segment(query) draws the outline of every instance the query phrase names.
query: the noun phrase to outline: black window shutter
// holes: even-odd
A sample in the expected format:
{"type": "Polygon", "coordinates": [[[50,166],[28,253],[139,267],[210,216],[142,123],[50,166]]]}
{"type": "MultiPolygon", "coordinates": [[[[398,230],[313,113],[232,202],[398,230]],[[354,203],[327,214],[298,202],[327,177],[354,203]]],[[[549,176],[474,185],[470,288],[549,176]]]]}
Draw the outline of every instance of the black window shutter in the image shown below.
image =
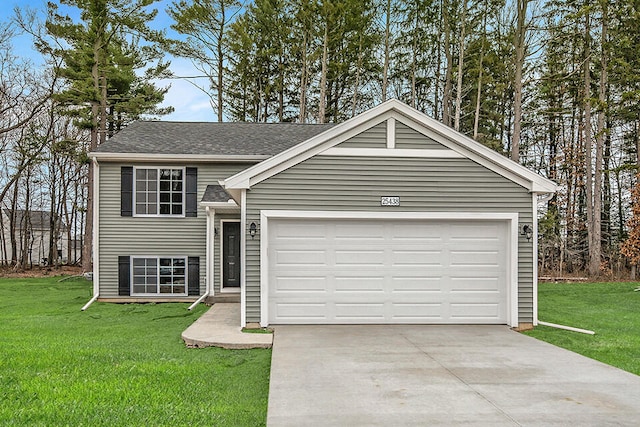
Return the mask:
{"type": "Polygon", "coordinates": [[[121,216],[132,216],[133,212],[133,167],[129,166],[122,166],[121,169],[121,216]]]}
{"type": "Polygon", "coordinates": [[[118,295],[123,296],[130,296],[130,256],[118,256],[118,295]]]}
{"type": "Polygon", "coordinates": [[[185,188],[186,200],[186,204],[185,213],[186,217],[197,217],[197,168],[187,167],[186,170],[186,184],[185,188]]]}
{"type": "Polygon", "coordinates": [[[199,274],[200,262],[199,257],[188,257],[188,296],[195,296],[200,295],[200,278],[199,274]]]}

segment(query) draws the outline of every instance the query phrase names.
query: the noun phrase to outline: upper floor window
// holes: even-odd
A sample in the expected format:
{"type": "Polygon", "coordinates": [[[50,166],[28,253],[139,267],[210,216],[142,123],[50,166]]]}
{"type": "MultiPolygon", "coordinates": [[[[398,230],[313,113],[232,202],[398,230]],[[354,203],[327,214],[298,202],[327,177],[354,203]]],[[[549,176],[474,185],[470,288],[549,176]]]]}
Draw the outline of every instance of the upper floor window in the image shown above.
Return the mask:
{"type": "Polygon", "coordinates": [[[180,168],[135,168],[135,198],[134,202],[136,215],[168,215],[183,216],[185,211],[184,206],[185,195],[184,194],[184,169],[180,168]]]}

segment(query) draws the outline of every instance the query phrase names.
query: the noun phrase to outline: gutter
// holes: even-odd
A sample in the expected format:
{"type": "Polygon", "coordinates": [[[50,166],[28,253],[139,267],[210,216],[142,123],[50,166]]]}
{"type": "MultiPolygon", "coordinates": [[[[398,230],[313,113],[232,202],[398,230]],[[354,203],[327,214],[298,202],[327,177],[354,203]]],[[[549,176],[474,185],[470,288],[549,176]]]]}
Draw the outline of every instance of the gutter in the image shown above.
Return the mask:
{"type": "Polygon", "coordinates": [[[99,294],[96,293],[81,309],[81,311],[84,311],[92,304],[98,299],[99,295],[99,294]]]}
{"type": "Polygon", "coordinates": [[[538,324],[541,325],[555,328],[565,330],[582,333],[584,334],[595,335],[594,331],[578,328],[551,323],[548,322],[538,321],[538,324]]]}
{"type": "MultiPolygon", "coordinates": [[[[205,293],[201,296],[192,304],[187,308],[188,312],[192,310],[208,296],[210,291],[210,283],[211,279],[210,264],[212,260],[211,247],[210,237],[213,225],[211,223],[211,218],[210,214],[211,210],[209,206],[206,206],[206,270],[205,293]]],[[[214,212],[215,215],[215,209],[214,212]]]]}
{"type": "Polygon", "coordinates": [[[99,274],[94,274],[99,271],[99,216],[98,212],[99,206],[99,188],[100,170],[98,160],[94,157],[92,160],[92,167],[94,168],[93,187],[93,243],[92,260],[93,272],[90,274],[93,282],[93,296],[80,310],[84,311],[99,298],[99,274]]]}

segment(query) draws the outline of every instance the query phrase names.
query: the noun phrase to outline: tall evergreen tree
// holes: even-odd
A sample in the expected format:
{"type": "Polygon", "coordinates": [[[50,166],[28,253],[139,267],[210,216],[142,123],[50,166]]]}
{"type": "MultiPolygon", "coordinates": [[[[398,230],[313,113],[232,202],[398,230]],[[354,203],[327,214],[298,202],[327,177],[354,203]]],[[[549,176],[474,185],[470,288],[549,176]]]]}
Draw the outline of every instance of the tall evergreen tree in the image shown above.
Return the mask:
{"type": "MultiPolygon", "coordinates": [[[[60,0],[60,4],[76,8],[79,12],[79,20],[75,21],[70,16],[58,14],[58,5],[49,1],[46,27],[49,34],[55,41],[55,45],[40,45],[40,49],[62,59],[63,65],[55,70],[66,83],[63,90],[55,95],[55,99],[66,108],[65,113],[76,118],[76,125],[91,130],[90,151],[106,140],[109,117],[109,90],[111,81],[124,82],[123,75],[131,72],[133,64],[139,65],[144,61],[159,57],[161,53],[156,47],[164,39],[160,32],[151,30],[148,23],[156,16],[157,10],[148,11],[148,7],[158,0],[60,0]],[[126,41],[130,43],[145,41],[150,44],[126,51],[116,47],[126,41]],[[125,39],[124,34],[135,37],[125,39]],[[132,65],[122,67],[127,62],[132,65]]],[[[153,110],[158,100],[162,99],[162,92],[148,82],[137,98],[140,102],[131,102],[136,89],[132,84],[127,87],[119,88],[120,94],[128,99],[128,107],[138,109],[131,112],[133,116],[153,110]]],[[[87,209],[83,253],[83,270],[90,272],[93,228],[93,168],[88,168],[87,209]]],[[[145,78],[150,79],[158,75],[150,68],[145,78]]],[[[165,70],[162,66],[155,69],[159,73],[165,70]]]]}

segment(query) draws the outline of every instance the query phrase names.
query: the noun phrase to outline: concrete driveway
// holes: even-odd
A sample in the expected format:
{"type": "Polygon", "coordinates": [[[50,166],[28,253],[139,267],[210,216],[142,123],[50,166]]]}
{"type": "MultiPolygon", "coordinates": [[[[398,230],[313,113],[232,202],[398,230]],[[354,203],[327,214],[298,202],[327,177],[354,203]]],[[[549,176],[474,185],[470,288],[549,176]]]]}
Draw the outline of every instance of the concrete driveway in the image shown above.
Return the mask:
{"type": "Polygon", "coordinates": [[[404,425],[527,426],[587,426],[640,425],[640,377],[517,333],[504,326],[277,326],[275,330],[268,410],[267,426],[400,426],[404,425]]]}

